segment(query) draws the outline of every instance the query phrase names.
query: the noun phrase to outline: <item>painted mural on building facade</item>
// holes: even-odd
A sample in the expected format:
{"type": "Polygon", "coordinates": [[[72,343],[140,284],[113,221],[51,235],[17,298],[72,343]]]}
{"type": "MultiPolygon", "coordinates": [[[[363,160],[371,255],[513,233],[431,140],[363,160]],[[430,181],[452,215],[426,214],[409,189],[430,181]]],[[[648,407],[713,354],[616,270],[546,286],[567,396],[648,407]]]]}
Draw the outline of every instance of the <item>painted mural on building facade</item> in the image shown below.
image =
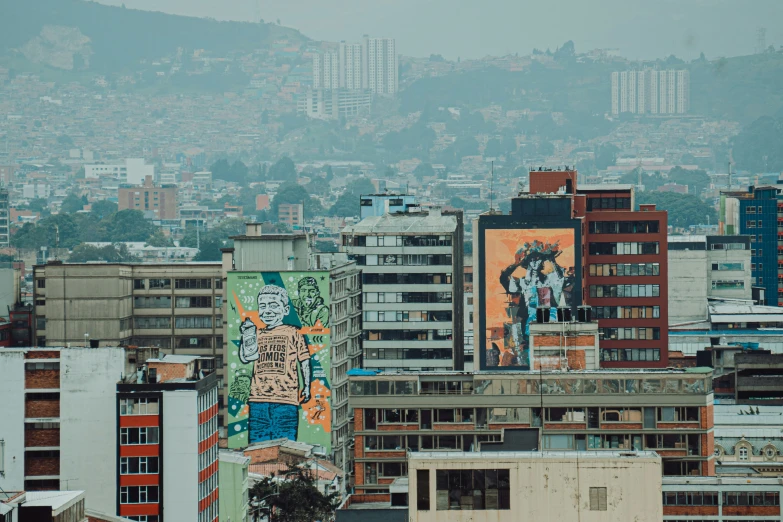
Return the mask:
{"type": "Polygon", "coordinates": [[[530,324],[536,320],[536,309],[540,307],[550,307],[550,317],[556,321],[556,307],[573,307],[575,284],[575,238],[573,229],[486,229],[484,237],[484,311],[486,318],[484,368],[513,367],[523,369],[530,369],[529,336],[530,324]]]}
{"type": "Polygon", "coordinates": [[[229,448],[241,448],[262,441],[284,438],[324,447],[327,453],[331,451],[330,331],[329,272],[235,272],[228,274],[227,322],[228,348],[227,367],[229,391],[228,414],[229,448]]]}

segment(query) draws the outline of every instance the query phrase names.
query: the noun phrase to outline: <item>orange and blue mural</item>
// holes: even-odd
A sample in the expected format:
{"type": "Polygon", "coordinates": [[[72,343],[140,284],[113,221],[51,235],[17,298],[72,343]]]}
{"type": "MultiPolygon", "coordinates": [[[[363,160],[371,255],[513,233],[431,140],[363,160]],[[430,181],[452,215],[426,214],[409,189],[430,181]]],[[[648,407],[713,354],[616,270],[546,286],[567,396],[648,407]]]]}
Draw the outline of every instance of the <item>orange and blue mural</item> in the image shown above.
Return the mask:
{"type": "Polygon", "coordinates": [[[283,438],[322,446],[328,454],[331,450],[330,329],[329,272],[230,272],[228,276],[227,317],[228,350],[227,365],[229,392],[228,448],[242,448],[261,441],[283,438]]]}

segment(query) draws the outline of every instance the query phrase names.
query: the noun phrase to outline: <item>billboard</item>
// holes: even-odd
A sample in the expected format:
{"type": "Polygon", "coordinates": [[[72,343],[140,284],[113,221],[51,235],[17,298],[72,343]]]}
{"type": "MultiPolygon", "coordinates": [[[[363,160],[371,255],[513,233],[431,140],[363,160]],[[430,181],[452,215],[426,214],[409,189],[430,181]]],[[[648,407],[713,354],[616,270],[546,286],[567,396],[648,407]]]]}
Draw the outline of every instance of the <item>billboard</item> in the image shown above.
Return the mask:
{"type": "Polygon", "coordinates": [[[536,309],[540,307],[551,307],[550,314],[556,320],[556,307],[573,307],[579,304],[581,293],[578,275],[579,269],[575,228],[529,229],[502,228],[498,229],[483,229],[482,298],[483,340],[482,369],[530,369],[529,336],[529,325],[536,320],[536,309]]]}
{"type": "Polygon", "coordinates": [[[330,331],[329,272],[229,272],[227,276],[227,354],[226,367],[228,375],[228,446],[233,449],[268,440],[285,438],[324,447],[328,454],[331,450],[330,331]]]}

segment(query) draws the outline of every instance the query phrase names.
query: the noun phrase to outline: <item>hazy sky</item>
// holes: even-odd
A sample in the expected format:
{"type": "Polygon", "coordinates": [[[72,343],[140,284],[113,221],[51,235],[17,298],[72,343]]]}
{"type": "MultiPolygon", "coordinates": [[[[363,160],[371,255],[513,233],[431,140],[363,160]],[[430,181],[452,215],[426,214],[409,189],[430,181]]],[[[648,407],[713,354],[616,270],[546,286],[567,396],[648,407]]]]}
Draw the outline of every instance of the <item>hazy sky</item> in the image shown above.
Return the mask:
{"type": "Polygon", "coordinates": [[[684,58],[692,58],[704,51],[708,58],[752,53],[757,45],[757,29],[765,26],[767,45],[783,46],[783,0],[538,0],[534,2],[530,0],[98,0],[103,3],[128,7],[219,19],[252,20],[259,14],[267,22],[280,18],[282,25],[296,28],[313,39],[334,41],[359,39],[363,35],[396,37],[399,53],[423,57],[436,52],[450,58],[477,58],[488,54],[529,53],[533,47],[553,49],[569,39],[574,40],[578,52],[596,48],[619,48],[623,55],[633,58],[656,58],[675,54],[684,58]]]}

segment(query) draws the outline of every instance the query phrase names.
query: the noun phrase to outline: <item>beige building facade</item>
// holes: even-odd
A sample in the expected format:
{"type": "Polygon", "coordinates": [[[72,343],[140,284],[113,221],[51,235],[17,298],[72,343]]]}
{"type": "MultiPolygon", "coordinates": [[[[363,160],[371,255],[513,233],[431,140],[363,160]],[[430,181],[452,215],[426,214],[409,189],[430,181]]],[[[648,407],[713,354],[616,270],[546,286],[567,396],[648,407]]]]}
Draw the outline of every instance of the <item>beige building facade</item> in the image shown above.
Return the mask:
{"type": "Polygon", "coordinates": [[[515,522],[521,520],[569,522],[594,522],[617,521],[658,522],[662,519],[660,457],[654,452],[646,451],[636,452],[585,452],[431,452],[411,453],[409,457],[409,522],[515,522]]]}

